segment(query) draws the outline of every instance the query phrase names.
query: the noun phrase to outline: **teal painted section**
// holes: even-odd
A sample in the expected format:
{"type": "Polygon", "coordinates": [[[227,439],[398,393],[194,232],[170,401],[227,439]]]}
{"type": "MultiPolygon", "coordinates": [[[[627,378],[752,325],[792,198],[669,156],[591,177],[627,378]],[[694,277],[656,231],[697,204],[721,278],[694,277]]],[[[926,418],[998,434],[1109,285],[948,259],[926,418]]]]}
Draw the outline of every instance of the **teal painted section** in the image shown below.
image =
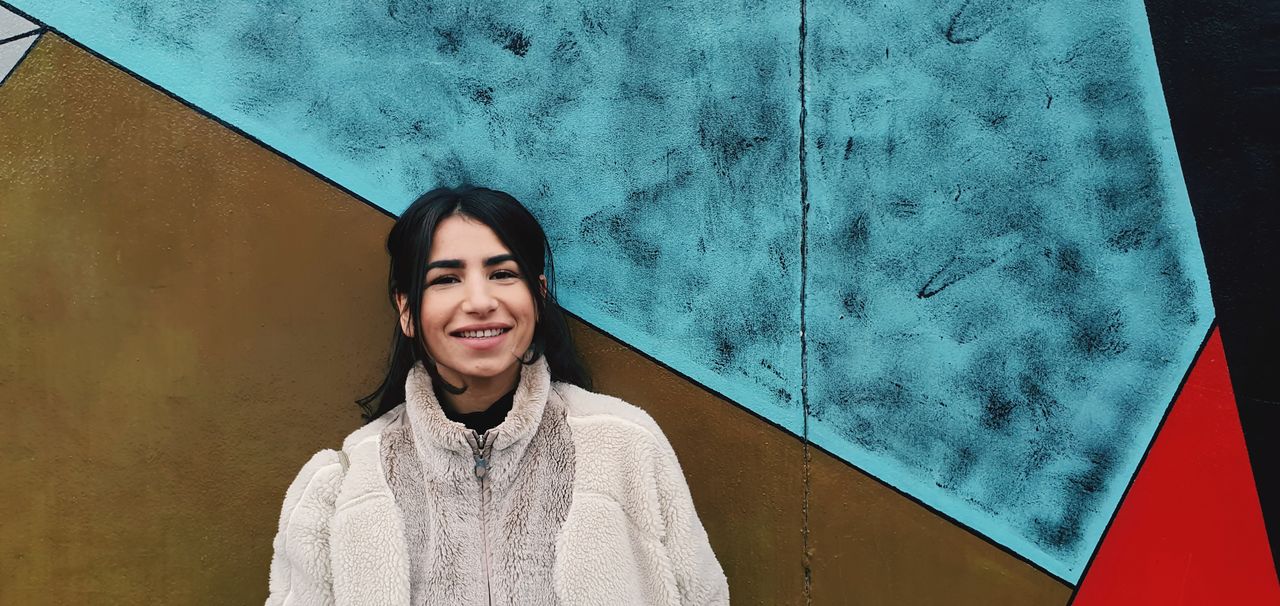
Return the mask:
{"type": "MultiPolygon", "coordinates": [[[[1141,2],[925,2],[906,5],[809,0],[806,22],[808,225],[807,325],[811,440],[1070,581],[1075,581],[1213,316],[1200,252],[1164,109],[1141,2]]],[[[472,181],[504,188],[529,204],[546,226],[558,255],[561,299],[572,312],[798,435],[802,432],[800,353],[799,4],[685,2],[619,7],[604,1],[530,7],[514,3],[348,2],[321,8],[296,0],[274,2],[25,0],[13,3],[60,31],[394,213],[435,184],[472,181]]]]}
{"type": "Polygon", "coordinates": [[[799,13],[785,5],[726,4],[710,12],[699,2],[621,7],[605,0],[577,4],[529,6],[518,2],[438,3],[412,1],[315,3],[204,0],[183,2],[44,0],[13,4],[72,38],[394,213],[432,186],[469,181],[505,189],[532,207],[553,239],[561,300],[570,311],[792,431],[801,432],[799,314],[799,108],[795,103],[799,13]]]}
{"type": "Polygon", "coordinates": [[[1011,2],[972,0],[905,4],[811,2],[807,20],[809,225],[807,314],[812,440],[1073,582],[1077,579],[1213,318],[1207,279],[1162,96],[1141,1],[1011,2]]]}

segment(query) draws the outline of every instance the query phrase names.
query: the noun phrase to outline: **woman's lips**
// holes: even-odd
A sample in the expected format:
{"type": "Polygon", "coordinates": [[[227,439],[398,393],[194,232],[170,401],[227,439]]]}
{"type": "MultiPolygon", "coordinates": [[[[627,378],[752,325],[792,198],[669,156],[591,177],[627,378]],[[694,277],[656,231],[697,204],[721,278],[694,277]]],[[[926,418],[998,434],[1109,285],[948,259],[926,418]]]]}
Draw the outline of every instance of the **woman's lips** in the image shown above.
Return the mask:
{"type": "Polygon", "coordinates": [[[478,350],[482,351],[494,348],[501,344],[511,331],[511,329],[504,329],[498,334],[493,336],[479,337],[465,337],[458,334],[450,334],[451,337],[466,347],[474,350],[478,350]]]}

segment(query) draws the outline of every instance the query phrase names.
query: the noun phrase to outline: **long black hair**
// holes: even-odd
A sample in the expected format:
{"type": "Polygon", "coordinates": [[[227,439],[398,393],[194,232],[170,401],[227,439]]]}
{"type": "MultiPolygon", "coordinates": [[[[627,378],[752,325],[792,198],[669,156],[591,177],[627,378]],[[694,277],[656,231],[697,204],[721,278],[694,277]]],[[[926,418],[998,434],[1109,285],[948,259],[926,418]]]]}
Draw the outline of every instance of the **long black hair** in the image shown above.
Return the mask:
{"type": "Polygon", "coordinates": [[[461,390],[442,381],[434,360],[424,345],[420,314],[425,286],[426,270],[434,234],[439,224],[450,216],[461,215],[486,225],[512,253],[534,301],[537,319],[529,355],[520,360],[527,365],[546,356],[552,379],[590,389],[591,381],[576,352],[564,315],[554,296],[554,262],[545,234],[537,219],[517,200],[505,192],[472,186],[438,188],[425,193],[409,206],[392,227],[385,244],[390,260],[388,295],[396,316],[387,375],[374,392],[358,400],[366,422],[376,419],[405,400],[405,382],[412,367],[420,360],[435,383],[454,393],[461,390]],[[397,296],[406,296],[411,323],[418,338],[408,338],[400,328],[397,296]],[[545,293],[538,276],[546,276],[545,293]]]}

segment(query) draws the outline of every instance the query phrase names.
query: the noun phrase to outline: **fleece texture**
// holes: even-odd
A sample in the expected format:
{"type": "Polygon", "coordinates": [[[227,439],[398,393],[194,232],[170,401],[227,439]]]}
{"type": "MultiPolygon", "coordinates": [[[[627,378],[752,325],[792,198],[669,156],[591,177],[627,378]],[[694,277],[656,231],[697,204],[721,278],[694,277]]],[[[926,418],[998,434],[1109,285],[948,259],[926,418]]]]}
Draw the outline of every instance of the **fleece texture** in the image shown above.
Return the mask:
{"type": "Polygon", "coordinates": [[[566,384],[552,383],[544,360],[523,368],[512,409],[504,421],[486,435],[488,467],[482,481],[476,472],[476,436],[462,425],[447,419],[435,398],[428,375],[421,367],[413,369],[406,384],[406,403],[348,437],[341,452],[323,451],[310,460],[287,491],[272,564],[268,604],[323,604],[676,605],[728,604],[727,584],[698,519],[674,451],[651,418],[637,407],[566,384]]]}

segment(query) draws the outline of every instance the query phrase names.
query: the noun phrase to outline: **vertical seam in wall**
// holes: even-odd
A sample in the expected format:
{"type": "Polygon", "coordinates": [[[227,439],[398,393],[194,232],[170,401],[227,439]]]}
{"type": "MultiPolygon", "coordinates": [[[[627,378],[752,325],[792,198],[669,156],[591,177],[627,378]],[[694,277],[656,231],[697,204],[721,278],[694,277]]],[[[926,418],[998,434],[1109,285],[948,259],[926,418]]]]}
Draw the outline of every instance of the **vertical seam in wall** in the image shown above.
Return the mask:
{"type": "Polygon", "coordinates": [[[806,126],[807,114],[805,90],[806,82],[805,48],[806,42],[806,0],[799,0],[800,15],[798,55],[799,67],[799,148],[798,152],[801,214],[800,229],[801,278],[800,289],[800,349],[801,377],[800,392],[803,416],[802,424],[803,470],[802,522],[802,541],[803,599],[806,606],[812,606],[812,549],[810,545],[809,517],[811,489],[811,454],[809,438],[809,425],[810,407],[808,393],[808,360],[806,326],[807,272],[807,231],[809,206],[806,143],[806,126]]]}

